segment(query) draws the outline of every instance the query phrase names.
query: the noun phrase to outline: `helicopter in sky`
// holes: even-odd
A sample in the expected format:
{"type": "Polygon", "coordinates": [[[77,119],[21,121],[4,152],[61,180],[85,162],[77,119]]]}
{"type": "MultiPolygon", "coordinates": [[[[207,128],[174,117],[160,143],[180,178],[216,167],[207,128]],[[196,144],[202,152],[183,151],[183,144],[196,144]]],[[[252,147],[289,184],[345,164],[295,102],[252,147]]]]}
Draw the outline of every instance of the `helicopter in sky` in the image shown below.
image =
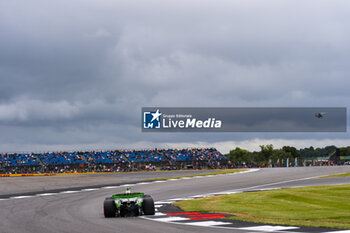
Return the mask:
{"type": "Polygon", "coordinates": [[[324,112],[317,112],[319,113],[315,113],[315,117],[319,119],[322,119],[326,113],[324,112]]]}

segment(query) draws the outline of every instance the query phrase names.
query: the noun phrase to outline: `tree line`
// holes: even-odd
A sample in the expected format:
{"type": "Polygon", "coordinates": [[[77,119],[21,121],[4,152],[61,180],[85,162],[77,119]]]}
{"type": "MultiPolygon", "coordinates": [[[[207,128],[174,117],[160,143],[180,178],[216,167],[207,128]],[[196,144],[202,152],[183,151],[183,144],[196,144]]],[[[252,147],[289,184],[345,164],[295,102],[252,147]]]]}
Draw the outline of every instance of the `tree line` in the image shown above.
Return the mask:
{"type": "Polygon", "coordinates": [[[275,149],[272,144],[267,145],[260,145],[260,151],[251,151],[237,147],[229,152],[226,156],[228,160],[238,166],[244,165],[251,166],[286,166],[288,161],[291,166],[304,164],[304,161],[309,160],[314,160],[319,157],[342,156],[350,156],[350,147],[342,147],[338,148],[334,145],[316,149],[312,147],[300,149],[290,146],[284,146],[279,149],[275,149]]]}

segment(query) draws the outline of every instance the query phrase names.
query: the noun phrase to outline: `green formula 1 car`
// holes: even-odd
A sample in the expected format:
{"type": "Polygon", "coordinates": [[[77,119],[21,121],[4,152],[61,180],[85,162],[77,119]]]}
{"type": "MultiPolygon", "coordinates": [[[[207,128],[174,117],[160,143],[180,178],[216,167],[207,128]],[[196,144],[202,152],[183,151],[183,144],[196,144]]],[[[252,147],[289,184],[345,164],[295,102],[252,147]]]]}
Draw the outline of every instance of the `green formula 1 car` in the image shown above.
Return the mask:
{"type": "Polygon", "coordinates": [[[116,194],[111,197],[107,197],[104,202],[104,216],[107,218],[119,216],[120,217],[124,217],[144,215],[154,215],[155,213],[154,201],[153,201],[152,197],[143,193],[132,193],[129,188],[124,193],[116,194]]]}

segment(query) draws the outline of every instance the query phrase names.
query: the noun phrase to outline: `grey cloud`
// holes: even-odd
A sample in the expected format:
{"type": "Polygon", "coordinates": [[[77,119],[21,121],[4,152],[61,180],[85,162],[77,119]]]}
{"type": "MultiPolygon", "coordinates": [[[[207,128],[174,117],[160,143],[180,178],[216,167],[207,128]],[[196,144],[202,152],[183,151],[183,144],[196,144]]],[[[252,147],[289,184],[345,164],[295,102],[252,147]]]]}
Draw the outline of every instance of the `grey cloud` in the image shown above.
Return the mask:
{"type": "Polygon", "coordinates": [[[350,95],[348,91],[349,81],[349,28],[348,1],[334,1],[330,2],[310,1],[303,3],[303,8],[296,1],[223,1],[219,4],[209,1],[186,1],[166,2],[157,0],[145,1],[36,1],[21,3],[14,1],[1,1],[0,6],[0,122],[2,143],[14,148],[30,148],[31,143],[37,147],[49,145],[85,145],[122,143],[126,145],[166,143],[175,142],[194,142],[201,141],[211,143],[229,140],[247,140],[255,138],[349,138],[348,134],[327,135],[319,134],[267,134],[214,134],[168,134],[158,135],[141,133],[139,114],[143,106],[211,107],[312,106],[348,106],[350,95]]]}

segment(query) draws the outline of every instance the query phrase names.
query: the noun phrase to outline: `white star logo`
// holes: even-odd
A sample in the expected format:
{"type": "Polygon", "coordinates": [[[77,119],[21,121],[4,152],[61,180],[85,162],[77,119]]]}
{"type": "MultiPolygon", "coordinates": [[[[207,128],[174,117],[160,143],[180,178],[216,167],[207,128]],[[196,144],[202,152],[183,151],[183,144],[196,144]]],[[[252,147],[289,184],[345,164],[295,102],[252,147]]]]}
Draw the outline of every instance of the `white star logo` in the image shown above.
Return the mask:
{"type": "Polygon", "coordinates": [[[153,122],[155,120],[159,121],[159,115],[160,117],[162,113],[159,112],[159,109],[157,109],[156,113],[152,113],[152,117],[153,115],[151,122],[153,122]]]}

